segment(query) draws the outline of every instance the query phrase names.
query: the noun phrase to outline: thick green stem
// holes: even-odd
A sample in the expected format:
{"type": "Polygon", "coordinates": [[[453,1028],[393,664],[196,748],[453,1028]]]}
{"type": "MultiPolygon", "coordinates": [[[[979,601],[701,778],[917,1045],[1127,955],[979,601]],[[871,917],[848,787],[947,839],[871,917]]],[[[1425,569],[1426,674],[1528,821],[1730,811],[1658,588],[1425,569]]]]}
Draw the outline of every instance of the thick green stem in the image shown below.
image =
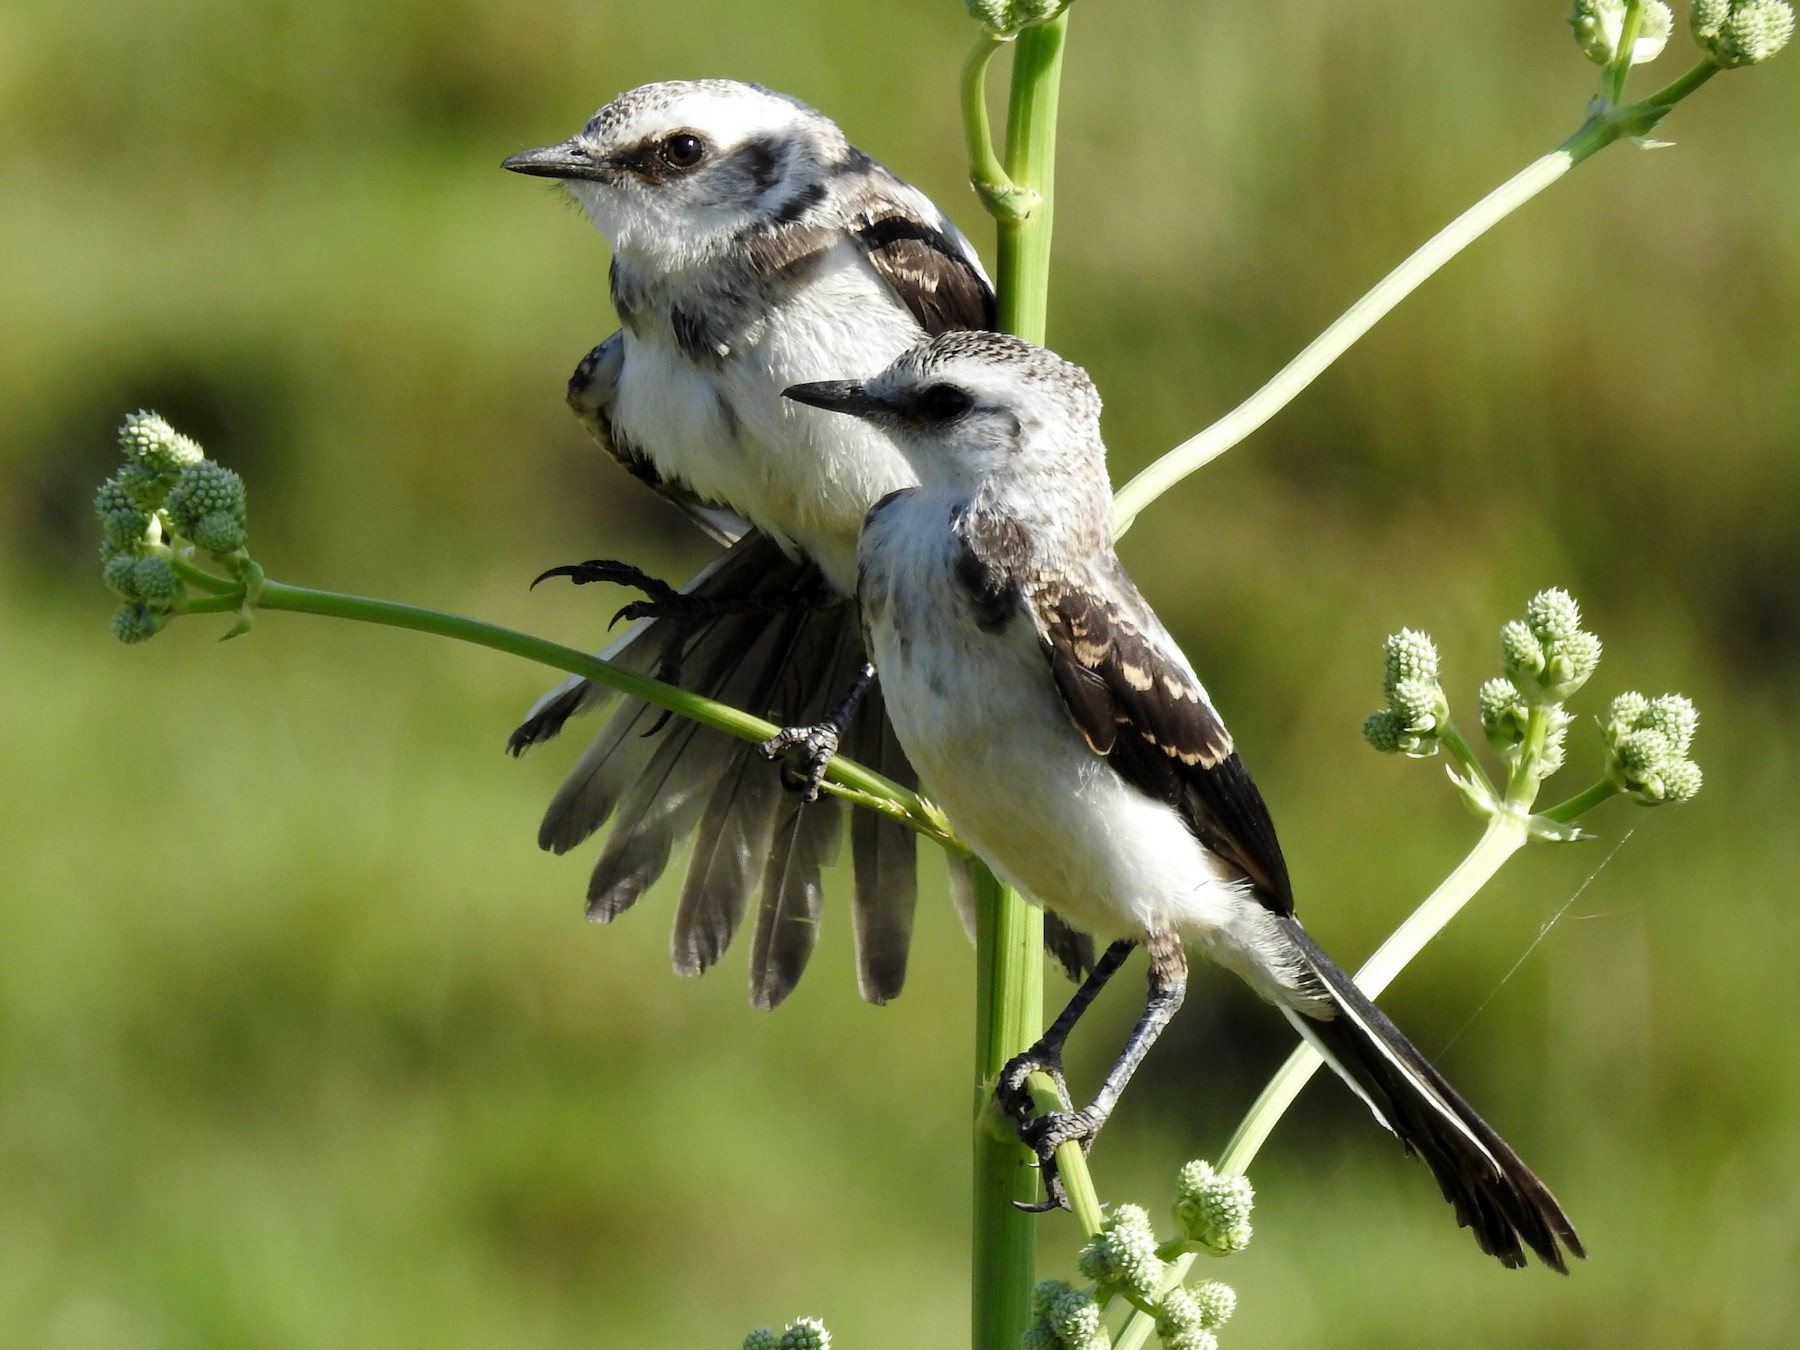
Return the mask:
{"type": "MultiPolygon", "coordinates": [[[[265,579],[255,602],[258,608],[357,620],[419,631],[476,644],[582,676],[743,740],[762,741],[776,734],[778,727],[757,717],[603,661],[576,649],[466,617],[409,605],[287,585],[265,579]]],[[[940,843],[963,852],[936,807],[888,779],[846,759],[834,758],[827,771],[827,788],[848,789],[855,800],[881,810],[940,843]]],[[[193,611],[236,604],[230,596],[191,604],[193,611]]]]}
{"type": "MultiPolygon", "coordinates": [[[[1015,1350],[1029,1323],[1029,1297],[1035,1278],[1036,1215],[1020,1210],[1013,1201],[1035,1199],[1037,1182],[1030,1154],[1011,1133],[992,1129],[986,1104],[1001,1066],[1032,1043],[1042,1026],[1042,914],[978,867],[978,985],[972,1343],[976,1350],[1015,1350]]],[[[1027,212],[1014,209],[1025,198],[982,199],[998,222],[997,301],[1001,329],[1041,344],[1046,331],[1057,105],[1067,14],[1024,31],[1014,41],[1003,177],[1012,192],[1032,194],[1027,212]]],[[[969,128],[972,149],[989,145],[981,90],[964,80],[964,115],[980,114],[981,122],[969,128]]],[[[992,52],[979,50],[970,67],[981,72],[992,52]]],[[[973,172],[985,172],[979,159],[973,172]]]]}
{"type": "Polygon", "coordinates": [[[1018,1207],[1037,1199],[1038,1179],[1033,1156],[1020,1142],[1012,1124],[990,1109],[994,1084],[1007,1060],[1034,1041],[1040,1029],[1043,986],[1041,914],[1001,885],[985,867],[972,863],[976,883],[978,1016],[974,1095],[973,1344],[977,1350],[1015,1350],[1029,1322],[1029,1300],[1035,1277],[1037,1216],[1018,1207]]]}

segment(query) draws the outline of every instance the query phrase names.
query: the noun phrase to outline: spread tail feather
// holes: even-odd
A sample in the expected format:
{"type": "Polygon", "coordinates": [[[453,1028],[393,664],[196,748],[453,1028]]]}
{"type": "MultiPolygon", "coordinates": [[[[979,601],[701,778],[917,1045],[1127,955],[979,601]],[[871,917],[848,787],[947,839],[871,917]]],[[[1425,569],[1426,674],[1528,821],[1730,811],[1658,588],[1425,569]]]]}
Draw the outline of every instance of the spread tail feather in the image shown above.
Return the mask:
{"type": "Polygon", "coordinates": [[[1279,921],[1337,1013],[1323,1020],[1287,1006],[1282,1011],[1410,1151],[1426,1163],[1462,1225],[1471,1229],[1480,1247],[1510,1268],[1525,1265],[1527,1247],[1551,1268],[1566,1274],[1564,1250],[1578,1257],[1586,1255],[1572,1224],[1547,1187],[1291,917],[1279,921]]]}

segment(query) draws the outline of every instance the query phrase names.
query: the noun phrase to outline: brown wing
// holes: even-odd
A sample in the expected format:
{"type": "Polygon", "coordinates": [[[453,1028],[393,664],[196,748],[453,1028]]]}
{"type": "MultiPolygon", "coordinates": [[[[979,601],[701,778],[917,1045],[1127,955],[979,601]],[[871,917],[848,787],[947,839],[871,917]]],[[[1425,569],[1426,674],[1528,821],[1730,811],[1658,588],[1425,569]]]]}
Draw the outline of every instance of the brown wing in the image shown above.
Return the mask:
{"type": "Polygon", "coordinates": [[[1286,866],[1269,812],[1214,707],[1185,663],[1168,655],[1172,642],[1115,559],[1097,586],[1069,577],[1042,578],[1026,591],[1057,685],[1073,722],[1093,749],[1139,790],[1178,809],[1200,841],[1239,867],[1253,881],[1263,902],[1278,913],[1292,914],[1293,904],[1286,866]]]}
{"type": "Polygon", "coordinates": [[[993,330],[996,325],[995,296],[971,245],[928,198],[858,151],[855,156],[866,171],[853,195],[842,204],[842,221],[888,287],[929,335],[964,329],[993,330]]]}

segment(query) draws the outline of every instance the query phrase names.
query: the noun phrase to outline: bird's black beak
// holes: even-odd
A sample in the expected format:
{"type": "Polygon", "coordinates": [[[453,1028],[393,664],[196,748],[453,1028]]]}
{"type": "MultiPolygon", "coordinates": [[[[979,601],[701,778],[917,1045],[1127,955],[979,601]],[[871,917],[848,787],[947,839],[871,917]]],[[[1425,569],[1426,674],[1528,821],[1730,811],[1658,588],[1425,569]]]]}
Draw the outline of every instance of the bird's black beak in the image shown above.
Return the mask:
{"type": "Polygon", "coordinates": [[[828,410],[865,418],[892,410],[887,402],[869,393],[864,383],[857,381],[826,381],[791,386],[784,391],[783,397],[801,403],[828,410]]]}
{"type": "Polygon", "coordinates": [[[610,166],[597,160],[575,141],[571,140],[554,145],[520,152],[504,159],[501,168],[522,174],[560,179],[581,179],[604,180],[612,176],[610,166]]]}

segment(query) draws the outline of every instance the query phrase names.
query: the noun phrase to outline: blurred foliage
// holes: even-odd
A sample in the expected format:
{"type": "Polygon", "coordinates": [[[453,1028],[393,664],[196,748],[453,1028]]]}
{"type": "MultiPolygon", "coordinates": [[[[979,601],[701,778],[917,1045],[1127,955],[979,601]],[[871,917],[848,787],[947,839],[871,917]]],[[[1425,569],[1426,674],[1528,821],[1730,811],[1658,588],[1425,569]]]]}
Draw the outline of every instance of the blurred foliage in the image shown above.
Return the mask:
{"type": "MultiPolygon", "coordinates": [[[[6,790],[0,948],[0,1340],[39,1347],[733,1346],[747,1328],[816,1312],[848,1347],[955,1344],[964,1339],[969,956],[948,906],[928,898],[908,994],[883,1010],[856,1002],[841,902],[798,995],[771,1016],[744,1008],[741,950],[698,984],[666,974],[667,896],[605,931],[580,923],[584,862],[535,850],[535,817],[575,746],[507,762],[501,739],[547,676],[476,650],[283,615],[221,649],[199,619],[129,652],[109,639],[88,508],[123,411],[152,405],[249,478],[256,553],[280,579],[425,601],[591,645],[607,598],[524,583],[543,566],[606,552],[677,573],[705,556],[681,522],[590,452],[560,403],[565,372],[609,328],[603,246],[555,193],[497,170],[505,153],[564,137],[613,92],[650,79],[729,74],[795,92],[988,239],[964,183],[953,86],[971,29],[953,0],[890,6],[576,3],[15,0],[0,11],[0,681],[6,790]]],[[[1645,817],[1616,802],[1595,816],[1600,842],[1527,854],[1392,993],[1389,1008],[1560,1193],[1594,1255],[1568,1279],[1501,1272],[1454,1229],[1430,1184],[1334,1085],[1312,1089],[1259,1163],[1258,1243],[1227,1272],[1242,1297],[1231,1345],[1789,1346],[1798,1340],[1800,1049],[1793,981],[1800,512],[1800,58],[1717,79],[1661,128],[1677,149],[1608,151],[1456,262],[1266,431],[1160,503],[1126,541],[1127,561],[1208,677],[1278,815],[1308,923],[1343,961],[1358,959],[1476,835],[1434,768],[1375,758],[1356,731],[1378,696],[1380,638],[1405,623],[1433,632],[1465,721],[1503,619],[1544,584],[1568,585],[1608,645],[1588,713],[1617,688],[1682,689],[1700,704],[1706,789],[1694,805],[1645,817]]],[[[1233,404],[1430,230],[1575,127],[1594,80],[1554,4],[1081,3],[1067,63],[1052,337],[1104,390],[1118,479],[1233,404]]],[[[1104,1195],[1156,1203],[1180,1159],[1216,1150],[1290,1033],[1225,979],[1204,979],[1094,1157],[1104,1195]]],[[[1137,995],[1128,978],[1078,1040],[1077,1081],[1111,1053],[1137,995]]],[[[1046,1270],[1068,1271],[1078,1240],[1065,1216],[1044,1221],[1046,1270]]],[[[1680,33],[1644,85],[1675,75],[1691,50],[1680,33]]]]}

